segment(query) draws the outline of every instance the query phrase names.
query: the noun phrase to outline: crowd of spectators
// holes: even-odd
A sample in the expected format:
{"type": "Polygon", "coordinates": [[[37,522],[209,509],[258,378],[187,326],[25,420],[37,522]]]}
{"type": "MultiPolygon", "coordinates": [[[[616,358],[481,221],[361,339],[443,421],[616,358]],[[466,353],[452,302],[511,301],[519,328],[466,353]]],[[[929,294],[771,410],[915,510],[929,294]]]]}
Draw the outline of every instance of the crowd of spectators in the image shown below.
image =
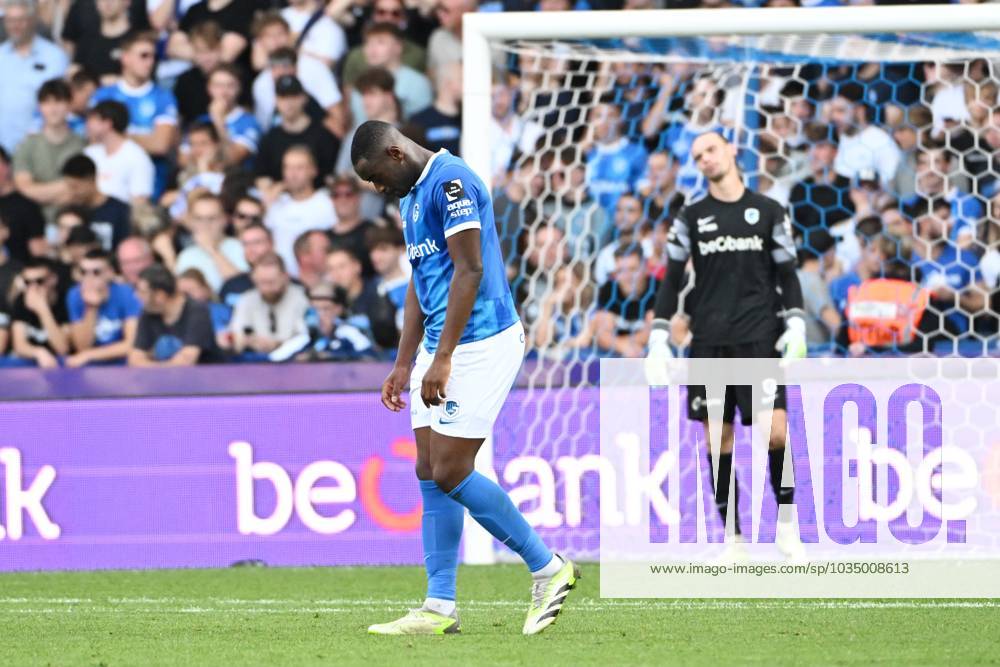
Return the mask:
{"type": "MultiPolygon", "coordinates": [[[[0,0],[0,365],[79,366],[92,364],[177,365],[223,361],[341,360],[391,357],[398,339],[409,272],[398,207],[355,178],[348,154],[355,127],[368,118],[389,121],[430,149],[461,153],[462,16],[467,12],[895,3],[834,1],[439,0],[0,0]]],[[[865,283],[888,277],[917,286],[914,327],[923,341],[995,337],[1000,255],[1000,200],[995,153],[1000,146],[1000,108],[990,62],[977,61],[957,67],[929,65],[768,68],[761,77],[754,185],[788,206],[801,247],[801,270],[813,346],[859,355],[881,346],[915,348],[909,330],[870,335],[880,325],[858,315],[883,293],[865,283]]],[[[665,268],[664,244],[673,212],[705,187],[688,156],[692,139],[706,129],[737,137],[739,102],[723,82],[692,66],[618,62],[600,77],[602,93],[580,93],[544,59],[523,55],[495,75],[490,135],[497,220],[509,273],[535,354],[643,354],[655,292],[665,268]]],[[[682,319],[674,327],[677,342],[686,336],[682,319]]]]}

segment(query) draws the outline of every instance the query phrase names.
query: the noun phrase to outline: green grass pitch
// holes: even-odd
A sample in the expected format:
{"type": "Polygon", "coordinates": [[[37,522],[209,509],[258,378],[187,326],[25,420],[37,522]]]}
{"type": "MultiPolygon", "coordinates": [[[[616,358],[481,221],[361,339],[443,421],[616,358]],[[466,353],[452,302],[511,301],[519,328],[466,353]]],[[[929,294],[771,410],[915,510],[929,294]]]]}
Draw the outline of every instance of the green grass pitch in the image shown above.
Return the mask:
{"type": "Polygon", "coordinates": [[[422,598],[423,572],[418,568],[348,568],[185,570],[136,572],[0,574],[0,664],[24,667],[35,665],[176,665],[180,666],[403,665],[688,665],[764,664],[769,665],[947,665],[1000,664],[1000,603],[993,601],[840,601],[604,600],[598,596],[598,565],[585,565],[580,587],[575,591],[557,624],[538,637],[520,636],[530,581],[522,566],[462,567],[458,581],[464,634],[450,637],[368,637],[366,625],[395,618],[422,598]]]}

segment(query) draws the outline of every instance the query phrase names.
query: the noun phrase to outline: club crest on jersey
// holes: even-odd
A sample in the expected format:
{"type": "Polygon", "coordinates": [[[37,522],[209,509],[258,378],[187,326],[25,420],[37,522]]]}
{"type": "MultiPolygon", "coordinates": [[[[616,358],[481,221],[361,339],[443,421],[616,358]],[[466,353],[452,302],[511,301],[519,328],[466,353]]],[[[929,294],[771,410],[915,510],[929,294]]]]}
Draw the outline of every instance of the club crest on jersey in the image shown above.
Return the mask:
{"type": "Polygon", "coordinates": [[[460,407],[458,402],[450,399],[445,401],[443,410],[446,416],[453,419],[458,416],[460,407]]]}
{"type": "Polygon", "coordinates": [[[464,189],[461,179],[454,179],[442,184],[442,186],[448,202],[453,202],[465,196],[464,189]]]}
{"type": "Polygon", "coordinates": [[[744,218],[747,223],[751,225],[755,224],[759,221],[760,217],[759,209],[755,208],[747,208],[744,213],[744,218]]]}
{"type": "Polygon", "coordinates": [[[419,202],[415,202],[412,211],[411,217],[413,222],[416,223],[419,217],[420,207],[419,202]]]}

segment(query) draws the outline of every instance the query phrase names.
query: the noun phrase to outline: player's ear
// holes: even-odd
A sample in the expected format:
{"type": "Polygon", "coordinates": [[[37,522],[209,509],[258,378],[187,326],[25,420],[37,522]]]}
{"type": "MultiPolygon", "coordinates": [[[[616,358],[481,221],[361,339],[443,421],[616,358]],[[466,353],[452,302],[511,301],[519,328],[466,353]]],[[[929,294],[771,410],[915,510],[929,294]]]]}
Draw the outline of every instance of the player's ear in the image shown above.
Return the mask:
{"type": "Polygon", "coordinates": [[[391,144],[386,149],[386,154],[394,161],[399,162],[403,162],[405,156],[402,150],[399,146],[391,144]]]}

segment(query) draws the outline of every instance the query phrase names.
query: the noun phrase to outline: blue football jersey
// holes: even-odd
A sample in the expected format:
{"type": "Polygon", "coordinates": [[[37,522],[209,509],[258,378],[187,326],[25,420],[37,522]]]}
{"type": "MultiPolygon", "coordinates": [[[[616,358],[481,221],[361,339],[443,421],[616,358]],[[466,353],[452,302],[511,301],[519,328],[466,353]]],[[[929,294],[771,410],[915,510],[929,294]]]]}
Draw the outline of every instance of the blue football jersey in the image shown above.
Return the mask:
{"type": "Polygon", "coordinates": [[[179,116],[174,95],[169,91],[150,82],[137,88],[131,88],[123,81],[97,89],[91,100],[91,105],[107,100],[117,101],[125,105],[129,113],[128,134],[143,135],[152,133],[157,123],[177,124],[179,116]]]}
{"type": "Polygon", "coordinates": [[[470,318],[459,342],[466,343],[489,338],[512,326],[519,319],[507,279],[494,219],[492,203],[485,185],[463,160],[442,149],[431,158],[414,187],[400,202],[407,256],[413,268],[413,280],[420,307],[425,316],[424,346],[429,353],[435,352],[444,324],[450,283],[454,273],[454,265],[448,252],[446,238],[454,234],[469,229],[480,229],[483,275],[470,318]]]}

